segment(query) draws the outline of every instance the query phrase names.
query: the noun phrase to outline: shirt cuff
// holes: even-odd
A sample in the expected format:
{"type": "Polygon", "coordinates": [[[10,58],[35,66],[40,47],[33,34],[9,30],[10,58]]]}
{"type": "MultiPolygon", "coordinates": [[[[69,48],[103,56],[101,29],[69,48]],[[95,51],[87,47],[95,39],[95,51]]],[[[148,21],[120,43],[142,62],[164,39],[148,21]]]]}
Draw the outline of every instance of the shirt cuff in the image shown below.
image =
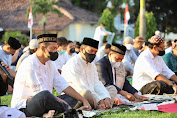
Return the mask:
{"type": "Polygon", "coordinates": [[[175,73],[171,71],[168,75],[167,78],[170,79],[174,74],[175,76],[175,73]]]}
{"type": "Polygon", "coordinates": [[[158,72],[154,72],[156,73],[151,76],[154,81],[155,79],[159,74],[160,76],[160,73],[158,72]]]}

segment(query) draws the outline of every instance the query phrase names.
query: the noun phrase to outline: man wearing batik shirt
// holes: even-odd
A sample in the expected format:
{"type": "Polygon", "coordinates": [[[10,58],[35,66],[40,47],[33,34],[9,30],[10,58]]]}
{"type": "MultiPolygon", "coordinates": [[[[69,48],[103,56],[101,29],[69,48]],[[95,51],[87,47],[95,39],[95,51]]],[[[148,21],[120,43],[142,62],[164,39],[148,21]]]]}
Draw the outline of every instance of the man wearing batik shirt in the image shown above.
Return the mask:
{"type": "Polygon", "coordinates": [[[106,89],[99,79],[96,67],[93,61],[95,58],[98,47],[98,41],[95,40],[90,38],[85,37],[83,41],[80,49],[80,53],[71,58],[63,67],[62,70],[62,75],[71,86],[79,93],[86,98],[92,107],[92,108],[97,109],[106,109],[111,108],[112,105],[117,92],[116,88],[114,86],[110,86],[106,89]]]}
{"type": "MultiPolygon", "coordinates": [[[[69,85],[61,75],[60,75],[55,67],[54,62],[58,57],[57,47],[58,48],[56,41],[57,39],[57,34],[42,34],[44,35],[39,35],[37,38],[39,46],[36,53],[33,54],[27,57],[21,64],[17,72],[15,79],[13,95],[11,103],[11,107],[18,109],[19,109],[25,113],[27,117],[35,116],[38,117],[42,117],[45,113],[49,112],[49,113],[53,114],[53,112],[51,113],[51,110],[56,110],[56,114],[61,113],[75,106],[70,107],[70,103],[74,104],[73,103],[76,99],[79,101],[83,103],[83,105],[88,107],[87,110],[90,110],[91,108],[87,100],[84,98],[79,94],[71,87],[69,85]],[[65,94],[70,96],[66,97],[65,95],[65,98],[71,97],[75,99],[65,99],[63,100],[58,97],[55,97],[55,96],[51,94],[54,87],[58,93],[64,92],[65,94]]],[[[53,117],[51,116],[46,116],[49,117],[53,117]]]]}
{"type": "Polygon", "coordinates": [[[175,83],[177,83],[177,76],[175,76],[175,73],[170,70],[166,65],[163,60],[161,56],[162,56],[165,54],[164,47],[164,39],[159,36],[153,36],[150,40],[149,45],[148,43],[148,48],[144,51],[141,54],[138,58],[135,64],[133,78],[133,86],[143,94],[161,94],[166,93],[170,94],[177,93],[177,87],[175,83]]]}

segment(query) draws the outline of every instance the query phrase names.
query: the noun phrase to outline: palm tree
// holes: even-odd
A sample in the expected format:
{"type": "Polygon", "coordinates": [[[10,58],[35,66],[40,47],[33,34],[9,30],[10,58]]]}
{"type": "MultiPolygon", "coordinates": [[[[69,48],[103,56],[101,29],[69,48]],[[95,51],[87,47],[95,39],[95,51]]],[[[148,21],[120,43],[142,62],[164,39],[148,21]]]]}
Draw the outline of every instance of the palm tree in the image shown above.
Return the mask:
{"type": "Polygon", "coordinates": [[[32,8],[32,13],[35,19],[37,14],[42,14],[43,16],[41,20],[40,19],[39,24],[43,26],[43,30],[45,34],[45,28],[47,20],[47,14],[48,12],[55,13],[57,13],[60,17],[61,15],[61,14],[58,8],[59,8],[59,5],[57,0],[30,0],[30,5],[27,9],[27,14],[29,14],[29,10],[31,6],[32,8]]]}
{"type": "Polygon", "coordinates": [[[140,0],[140,18],[139,31],[139,35],[145,39],[146,37],[146,23],[145,10],[145,0],[140,0]]]}

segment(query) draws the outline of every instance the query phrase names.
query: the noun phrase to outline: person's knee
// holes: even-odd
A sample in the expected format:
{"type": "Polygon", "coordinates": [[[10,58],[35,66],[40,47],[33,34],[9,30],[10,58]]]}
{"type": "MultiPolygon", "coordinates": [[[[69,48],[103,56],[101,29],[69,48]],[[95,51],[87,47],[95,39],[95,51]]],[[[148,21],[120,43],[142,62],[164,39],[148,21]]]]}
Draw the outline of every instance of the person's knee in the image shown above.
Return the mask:
{"type": "Polygon", "coordinates": [[[112,85],[108,86],[108,89],[107,87],[108,91],[112,91],[113,93],[117,94],[117,90],[115,86],[112,85]]]}
{"type": "Polygon", "coordinates": [[[38,97],[42,99],[46,99],[47,100],[51,98],[51,96],[54,96],[47,90],[43,90],[45,91],[41,91],[39,94],[38,92],[39,96],[38,97]]]}
{"type": "Polygon", "coordinates": [[[90,96],[91,95],[91,91],[89,90],[83,90],[80,94],[83,96],[87,95],[90,96]]]}

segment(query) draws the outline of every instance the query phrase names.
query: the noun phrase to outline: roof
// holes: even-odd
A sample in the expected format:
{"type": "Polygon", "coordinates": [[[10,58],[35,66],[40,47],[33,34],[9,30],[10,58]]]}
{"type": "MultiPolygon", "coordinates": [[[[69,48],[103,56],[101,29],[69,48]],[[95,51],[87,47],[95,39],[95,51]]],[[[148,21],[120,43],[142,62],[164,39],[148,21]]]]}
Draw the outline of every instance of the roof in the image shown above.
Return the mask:
{"type": "MultiPolygon", "coordinates": [[[[59,18],[58,14],[53,13],[48,13],[47,18],[46,30],[62,30],[70,24],[74,22],[96,24],[99,18],[99,15],[97,14],[83,9],[61,1],[60,3],[59,1],[60,7],[59,9],[62,14],[64,14],[60,17],[59,18]]],[[[15,31],[16,30],[24,31],[28,31],[27,23],[28,19],[26,17],[26,10],[29,5],[29,0],[1,0],[0,9],[0,28],[2,28],[5,30],[15,31]]],[[[37,25],[41,18],[42,20],[42,15],[40,14],[38,15],[37,16],[35,20],[33,17],[33,30],[43,30],[43,28],[41,25],[37,25]]]]}

